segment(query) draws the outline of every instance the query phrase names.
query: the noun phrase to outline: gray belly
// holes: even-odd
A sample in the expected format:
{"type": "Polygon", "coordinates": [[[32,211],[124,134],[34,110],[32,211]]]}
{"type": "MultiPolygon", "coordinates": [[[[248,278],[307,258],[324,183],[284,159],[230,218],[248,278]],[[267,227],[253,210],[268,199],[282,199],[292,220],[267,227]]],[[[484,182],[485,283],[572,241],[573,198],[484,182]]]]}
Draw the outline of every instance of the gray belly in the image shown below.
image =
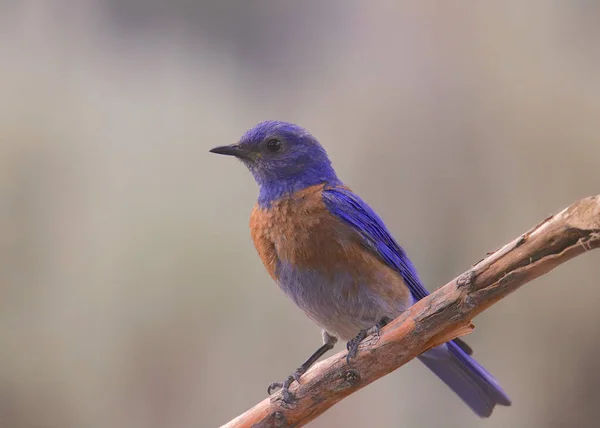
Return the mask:
{"type": "Polygon", "coordinates": [[[331,335],[343,340],[348,340],[356,336],[360,330],[371,328],[383,317],[395,318],[412,304],[412,301],[389,301],[378,295],[373,290],[392,286],[392,284],[370,284],[343,272],[337,272],[330,275],[325,275],[313,270],[300,270],[281,264],[277,268],[278,283],[280,287],[310,318],[331,335]]]}

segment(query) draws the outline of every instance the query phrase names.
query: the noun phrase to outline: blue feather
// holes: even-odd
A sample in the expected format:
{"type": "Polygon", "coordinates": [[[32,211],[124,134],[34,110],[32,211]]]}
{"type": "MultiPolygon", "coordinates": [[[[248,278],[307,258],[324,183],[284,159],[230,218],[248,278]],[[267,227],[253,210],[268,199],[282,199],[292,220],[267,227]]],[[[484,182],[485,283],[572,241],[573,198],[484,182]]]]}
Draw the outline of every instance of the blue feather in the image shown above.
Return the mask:
{"type": "MultiPolygon", "coordinates": [[[[326,187],[322,193],[323,201],[330,212],[350,225],[363,239],[363,244],[389,266],[399,273],[408,287],[415,301],[425,298],[429,293],[422,285],[415,268],[404,251],[393,238],[378,215],[358,196],[345,187],[326,187]]],[[[489,417],[496,404],[510,405],[510,401],[493,376],[464,351],[455,340],[430,350],[419,356],[420,360],[442,380],[480,417],[489,417]]]]}
{"type": "Polygon", "coordinates": [[[427,296],[429,292],[423,287],[414,266],[404,251],[391,235],[378,215],[358,196],[348,189],[341,187],[328,187],[323,191],[322,196],[325,203],[330,212],[351,225],[363,238],[365,244],[369,247],[388,265],[400,273],[404,281],[409,288],[414,300],[417,301],[427,296]]]}
{"type": "MultiPolygon", "coordinates": [[[[362,245],[383,263],[399,274],[389,286],[398,286],[400,276],[408,288],[414,302],[420,300],[429,294],[422,284],[415,268],[404,251],[392,237],[383,222],[369,206],[349,189],[343,187],[335,172],[324,148],[308,131],[294,124],[278,121],[266,121],[257,125],[246,133],[237,144],[212,149],[213,153],[236,155],[251,171],[260,188],[258,207],[269,210],[274,202],[310,187],[325,185],[322,195],[323,202],[331,214],[349,225],[362,239],[362,245]],[[269,149],[270,140],[277,140],[278,144],[276,150],[269,149]]],[[[369,310],[372,315],[364,320],[357,316],[357,312],[365,312],[364,301],[359,294],[354,303],[340,291],[344,286],[344,279],[320,275],[289,265],[278,263],[282,289],[320,325],[331,325],[331,318],[335,318],[340,328],[334,329],[342,337],[350,337],[385,312],[379,305],[379,295],[371,294],[368,300],[369,310]],[[323,289],[327,289],[332,300],[325,301],[321,298],[323,289]]],[[[479,415],[483,417],[489,416],[496,404],[510,405],[510,401],[493,377],[469,355],[471,350],[459,341],[452,341],[422,353],[418,358],[439,377],[479,415]]],[[[329,274],[345,276],[349,272],[344,272],[343,266],[339,266],[329,274]]],[[[317,245],[320,241],[316,239],[307,239],[305,245],[317,245]]],[[[405,309],[407,301],[397,307],[398,312],[405,309]]],[[[364,291],[374,284],[368,283],[359,289],[364,291]]],[[[311,215],[307,213],[296,212],[289,215],[311,215]]]]}

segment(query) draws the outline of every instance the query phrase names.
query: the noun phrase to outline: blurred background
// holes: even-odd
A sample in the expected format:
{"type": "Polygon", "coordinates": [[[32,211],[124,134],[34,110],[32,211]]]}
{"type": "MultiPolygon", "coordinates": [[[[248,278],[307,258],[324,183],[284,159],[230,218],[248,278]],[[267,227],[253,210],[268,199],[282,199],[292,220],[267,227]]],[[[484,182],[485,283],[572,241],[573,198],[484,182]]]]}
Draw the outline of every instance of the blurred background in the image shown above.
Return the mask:
{"type": "MultiPolygon", "coordinates": [[[[195,428],[220,426],[265,397],[268,383],[283,379],[320,345],[320,330],[289,301],[264,271],[249,237],[248,218],[258,191],[250,175],[239,162],[207,153],[211,147],[234,142],[252,125],[266,119],[287,120],[307,127],[327,148],[340,177],[375,208],[414,261],[427,287],[433,290],[552,213],[583,197],[600,192],[600,3],[589,0],[562,2],[444,2],[280,1],[1,0],[0,15],[0,426],[10,428],[62,427],[195,428]]],[[[495,375],[514,401],[512,408],[498,407],[486,427],[597,427],[600,423],[600,298],[598,254],[591,253],[567,263],[481,314],[469,339],[479,361],[495,375]]],[[[476,427],[484,424],[420,363],[413,362],[343,401],[312,423],[310,427],[476,427]]]]}

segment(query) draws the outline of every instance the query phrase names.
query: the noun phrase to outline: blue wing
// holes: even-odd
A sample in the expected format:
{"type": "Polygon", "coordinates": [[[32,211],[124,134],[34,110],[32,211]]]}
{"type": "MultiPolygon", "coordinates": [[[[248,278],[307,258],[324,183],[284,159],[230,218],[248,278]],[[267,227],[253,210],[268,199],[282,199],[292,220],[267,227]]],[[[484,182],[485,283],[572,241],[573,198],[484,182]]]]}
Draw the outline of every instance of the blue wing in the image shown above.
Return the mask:
{"type": "Polygon", "coordinates": [[[322,198],[329,211],[352,226],[362,237],[366,246],[370,248],[375,254],[389,266],[400,273],[405,283],[409,288],[415,301],[422,299],[430,293],[422,285],[415,268],[404,251],[393,238],[380,218],[361,198],[348,189],[341,187],[332,187],[323,189],[322,198]]]}
{"type": "MultiPolygon", "coordinates": [[[[369,248],[384,262],[399,273],[410,290],[416,302],[429,294],[420,281],[415,268],[404,251],[393,238],[378,215],[362,200],[350,190],[340,187],[332,187],[323,189],[322,197],[326,206],[331,213],[349,224],[362,236],[364,245],[369,248]]],[[[420,355],[419,359],[449,386],[475,412],[482,417],[488,417],[496,404],[510,405],[510,400],[495,379],[482,366],[469,356],[472,351],[462,340],[456,339],[447,343],[447,347],[439,347],[420,355]]]]}

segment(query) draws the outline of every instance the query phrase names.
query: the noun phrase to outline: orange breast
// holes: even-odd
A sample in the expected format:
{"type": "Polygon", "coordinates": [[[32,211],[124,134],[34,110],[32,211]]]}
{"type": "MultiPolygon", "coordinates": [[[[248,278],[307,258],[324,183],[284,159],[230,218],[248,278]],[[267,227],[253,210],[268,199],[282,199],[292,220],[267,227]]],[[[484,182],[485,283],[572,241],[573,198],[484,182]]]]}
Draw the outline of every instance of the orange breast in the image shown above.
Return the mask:
{"type": "Polygon", "coordinates": [[[330,213],[323,201],[321,195],[324,185],[316,185],[308,188],[275,202],[267,209],[256,205],[251,215],[250,226],[253,240],[262,261],[271,276],[277,281],[277,267],[280,262],[293,266],[299,270],[309,270],[318,272],[323,276],[333,276],[343,271],[353,284],[348,284],[344,294],[356,294],[360,285],[369,284],[380,297],[389,302],[410,301],[409,292],[400,275],[384,263],[362,243],[362,238],[348,225],[330,213]]]}

